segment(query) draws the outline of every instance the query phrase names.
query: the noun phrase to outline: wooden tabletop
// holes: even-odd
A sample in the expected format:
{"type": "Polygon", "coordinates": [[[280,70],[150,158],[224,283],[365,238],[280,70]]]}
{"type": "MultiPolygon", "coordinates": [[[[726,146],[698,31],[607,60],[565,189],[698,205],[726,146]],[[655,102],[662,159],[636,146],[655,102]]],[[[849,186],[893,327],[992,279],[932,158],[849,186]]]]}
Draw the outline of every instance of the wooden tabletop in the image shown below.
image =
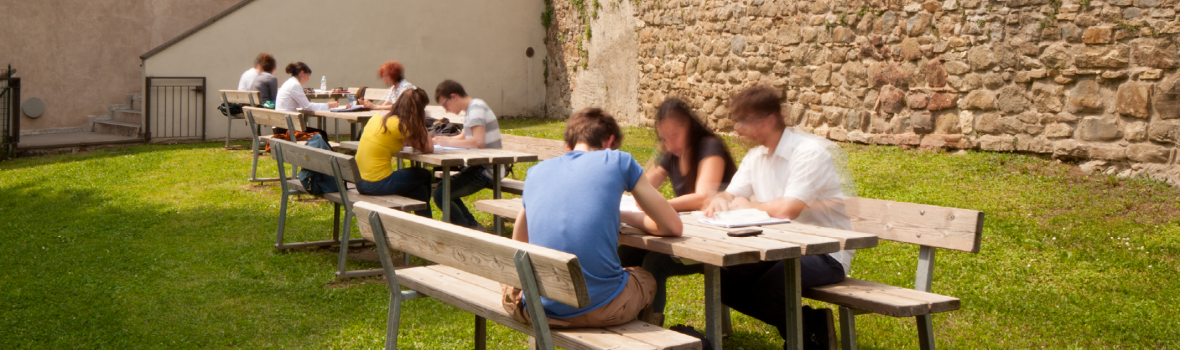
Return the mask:
{"type": "MultiPolygon", "coordinates": [[[[620,231],[619,242],[626,245],[677,256],[717,266],[727,266],[762,261],[770,261],[794,258],[803,255],[815,255],[832,253],[844,249],[862,249],[877,246],[877,237],[871,234],[792,223],[762,227],[763,234],[751,237],[729,237],[727,231],[736,230],[707,225],[698,222],[694,216],[688,214],[679,216],[685,225],[682,237],[662,237],[650,235],[636,228],[624,225],[620,231]]],[[[514,219],[523,207],[519,199],[500,199],[496,200],[483,200],[476,202],[476,210],[514,219]]]]}
{"type": "Polygon", "coordinates": [[[511,164],[519,162],[528,162],[537,161],[537,155],[499,149],[463,149],[461,150],[437,150],[433,153],[427,154],[403,151],[398,153],[395,157],[423,163],[434,166],[468,166],[494,164],[511,164]]]}
{"type": "Polygon", "coordinates": [[[304,110],[303,114],[310,116],[314,116],[328,118],[344,120],[351,122],[365,122],[378,112],[370,111],[342,112],[332,112],[328,110],[324,110],[310,111],[304,110]]]}

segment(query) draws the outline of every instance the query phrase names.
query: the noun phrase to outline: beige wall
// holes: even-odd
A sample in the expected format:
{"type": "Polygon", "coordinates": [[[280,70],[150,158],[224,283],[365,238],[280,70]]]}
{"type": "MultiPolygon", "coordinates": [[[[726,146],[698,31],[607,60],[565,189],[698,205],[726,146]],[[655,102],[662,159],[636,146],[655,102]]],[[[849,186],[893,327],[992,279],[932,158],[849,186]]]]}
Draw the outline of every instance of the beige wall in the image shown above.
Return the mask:
{"type": "MultiPolygon", "coordinates": [[[[226,120],[215,108],[220,102],[217,90],[235,88],[241,73],[250,67],[255,56],[262,51],[273,53],[279,63],[275,73],[281,83],[290,77],[282,71],[286,63],[302,60],[313,69],[312,79],[304,86],[318,88],[320,76],[327,76],[329,87],[354,86],[385,87],[375,73],[382,62],[393,59],[401,61],[406,67],[406,80],[432,93],[436,85],[446,78],[462,83],[471,96],[484,99],[498,116],[540,114],[545,100],[545,87],[543,77],[544,31],[539,19],[545,3],[538,0],[480,1],[428,1],[349,0],[329,3],[316,0],[257,0],[171,47],[144,61],[144,74],[148,76],[182,76],[207,77],[207,137],[224,137],[226,120]],[[528,47],[535,49],[534,58],[525,57],[528,47]]],[[[248,137],[250,132],[238,120],[233,137],[248,137]]]]}
{"type": "Polygon", "coordinates": [[[22,81],[22,99],[36,97],[45,101],[46,111],[40,118],[32,119],[22,116],[21,130],[86,127],[89,115],[106,115],[108,105],[126,103],[126,95],[140,92],[142,84],[139,56],[153,47],[161,44],[235,4],[241,0],[180,1],[176,0],[97,0],[75,1],[51,0],[19,1],[0,1],[0,65],[12,64],[22,81]]]}

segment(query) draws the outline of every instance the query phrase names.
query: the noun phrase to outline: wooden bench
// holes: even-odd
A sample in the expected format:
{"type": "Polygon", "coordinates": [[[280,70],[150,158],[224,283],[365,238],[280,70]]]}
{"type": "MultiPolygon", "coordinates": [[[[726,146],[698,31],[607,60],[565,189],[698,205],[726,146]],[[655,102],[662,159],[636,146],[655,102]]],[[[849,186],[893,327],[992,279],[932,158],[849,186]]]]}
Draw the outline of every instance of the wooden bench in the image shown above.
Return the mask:
{"type": "MultiPolygon", "coordinates": [[[[260,98],[258,91],[226,90],[219,90],[223,103],[228,104],[232,103],[241,105],[245,107],[249,106],[254,107],[261,105],[263,102],[260,98]]],[[[226,150],[231,148],[229,143],[232,135],[232,124],[235,119],[245,119],[244,113],[237,115],[232,114],[227,116],[227,132],[225,144],[226,150]]]]}
{"type": "MultiPolygon", "coordinates": [[[[287,136],[289,141],[296,142],[294,131],[307,132],[306,116],[293,112],[281,112],[266,108],[252,107],[242,107],[245,115],[252,134],[252,161],[251,172],[249,181],[256,182],[276,181],[281,178],[257,178],[257,171],[258,158],[265,151],[260,148],[266,146],[270,140],[274,139],[274,135],[261,135],[261,126],[284,128],[288,130],[287,136]]],[[[338,147],[338,143],[328,142],[333,147],[338,147]]],[[[292,175],[297,174],[297,169],[292,168],[292,175]]]]}
{"type": "MultiPolygon", "coordinates": [[[[537,155],[539,160],[545,160],[561,156],[566,153],[566,146],[564,141],[505,134],[501,134],[502,149],[533,154],[537,155]]],[[[501,182],[501,190],[506,193],[510,193],[523,196],[524,182],[519,180],[504,178],[501,182]]]]}
{"type": "Polygon", "coordinates": [[[916,317],[920,349],[935,349],[935,341],[931,315],[960,309],[960,300],[957,298],[930,293],[934,270],[934,260],[936,248],[978,253],[980,248],[984,213],[979,211],[865,198],[851,198],[846,201],[846,210],[851,219],[853,231],[873,234],[882,239],[919,245],[918,266],[913,289],[848,278],[839,283],[804,290],[803,295],[808,298],[839,305],[842,349],[856,349],[855,314],[873,313],[895,317],[916,317]]]}
{"type": "MultiPolygon", "coordinates": [[[[295,243],[284,243],[283,239],[289,199],[292,195],[310,195],[299,180],[291,179],[286,181],[280,181],[282,193],[275,248],[280,250],[311,247],[339,245],[340,250],[336,275],[338,279],[369,276],[382,274],[382,270],[378,269],[355,271],[346,271],[345,265],[349,244],[364,243],[364,239],[350,239],[351,219],[356,216],[352,205],[362,201],[380,207],[406,211],[429,209],[428,203],[396,195],[376,196],[363,195],[354,189],[338,192],[323,193],[320,197],[326,199],[334,204],[333,240],[295,243]],[[340,213],[342,205],[344,209],[343,230],[340,229],[340,213]]],[[[276,160],[281,178],[285,175],[285,164],[290,164],[294,167],[300,167],[334,177],[338,188],[343,189],[361,179],[355,159],[351,156],[346,155],[279,139],[272,139],[272,156],[276,160]]]]}
{"type": "Polygon", "coordinates": [[[549,329],[542,308],[529,308],[532,326],[515,321],[503,308],[500,283],[522,288],[526,300],[537,300],[542,296],[576,307],[584,307],[590,303],[588,291],[577,257],[571,254],[508,239],[362,202],[356,205],[358,224],[364,238],[375,241],[391,292],[387,330],[386,349],[397,349],[402,302],[427,295],[475,315],[475,349],[485,349],[486,319],[529,335],[539,349],[554,349],[554,345],[569,349],[700,349],[701,343],[699,339],[637,320],[617,326],[600,328],[549,329]],[[391,248],[438,263],[434,265],[395,269],[391,256],[391,248]]]}

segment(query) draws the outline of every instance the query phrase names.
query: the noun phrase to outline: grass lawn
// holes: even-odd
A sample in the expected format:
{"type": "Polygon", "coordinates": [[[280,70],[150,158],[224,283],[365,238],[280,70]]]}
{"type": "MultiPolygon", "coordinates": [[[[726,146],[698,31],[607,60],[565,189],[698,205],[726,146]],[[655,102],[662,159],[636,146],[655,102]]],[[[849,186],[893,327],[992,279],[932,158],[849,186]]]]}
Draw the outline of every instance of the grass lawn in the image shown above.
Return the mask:
{"type": "MultiPolygon", "coordinates": [[[[273,248],[279,186],[248,184],[249,152],[223,150],[220,143],[197,144],[136,146],[76,154],[0,162],[0,249],[7,257],[0,261],[0,348],[377,348],[383,345],[388,292],[382,278],[334,281],[335,249],[277,252],[273,248]]],[[[1180,192],[1157,182],[1084,175],[1074,166],[1027,155],[983,152],[947,153],[845,144],[861,196],[981,210],[986,214],[981,254],[940,251],[932,291],[961,298],[963,309],[934,316],[938,346],[945,348],[1180,348],[1180,273],[1180,192]]],[[[474,317],[432,299],[410,300],[404,310],[400,344],[407,349],[469,349],[474,317]]],[[[880,246],[856,254],[852,277],[901,286],[912,286],[917,247],[883,241],[880,246]]],[[[914,320],[865,315],[857,318],[861,348],[867,349],[917,348],[914,320]]],[[[286,233],[289,241],[316,240],[330,236],[333,206],[323,201],[303,200],[292,204],[286,233]]],[[[700,275],[672,278],[666,325],[681,323],[704,326],[700,275]]],[[[774,329],[734,312],[735,334],[726,341],[726,349],[766,349],[782,347],[774,329]]],[[[501,123],[504,133],[559,139],[564,123],[538,120],[506,120],[501,123]]],[[[642,162],[656,156],[651,129],[629,128],[624,148],[642,162]]],[[[523,348],[525,337],[498,325],[489,325],[490,349],[523,348]]],[[[369,248],[352,258],[353,267],[378,267],[369,248]]],[[[264,157],[261,175],[275,174],[274,161],[264,157]]],[[[744,147],[733,141],[736,159],[744,155],[744,147]]],[[[491,216],[477,212],[477,218],[490,225],[491,216]]],[[[526,166],[518,166],[514,177],[523,178],[526,166]]],[[[485,190],[469,200],[490,198],[485,190]]]]}

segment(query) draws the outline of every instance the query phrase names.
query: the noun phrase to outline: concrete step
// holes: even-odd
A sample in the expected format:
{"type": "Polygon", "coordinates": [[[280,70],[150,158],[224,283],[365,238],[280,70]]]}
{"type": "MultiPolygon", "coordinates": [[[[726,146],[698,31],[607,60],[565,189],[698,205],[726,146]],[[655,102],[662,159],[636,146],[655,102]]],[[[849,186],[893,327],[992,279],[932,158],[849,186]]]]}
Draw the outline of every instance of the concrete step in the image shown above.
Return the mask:
{"type": "Polygon", "coordinates": [[[130,123],[108,120],[97,120],[94,125],[94,132],[131,137],[138,137],[140,132],[140,123],[130,123]]]}
{"type": "Polygon", "coordinates": [[[129,98],[131,109],[137,111],[141,111],[143,106],[143,102],[142,95],[138,94],[132,94],[127,98],[129,98]]]}
{"type": "Polygon", "coordinates": [[[112,120],[125,123],[131,123],[136,125],[140,125],[142,121],[142,113],[138,110],[113,110],[112,113],[112,120]]]}

